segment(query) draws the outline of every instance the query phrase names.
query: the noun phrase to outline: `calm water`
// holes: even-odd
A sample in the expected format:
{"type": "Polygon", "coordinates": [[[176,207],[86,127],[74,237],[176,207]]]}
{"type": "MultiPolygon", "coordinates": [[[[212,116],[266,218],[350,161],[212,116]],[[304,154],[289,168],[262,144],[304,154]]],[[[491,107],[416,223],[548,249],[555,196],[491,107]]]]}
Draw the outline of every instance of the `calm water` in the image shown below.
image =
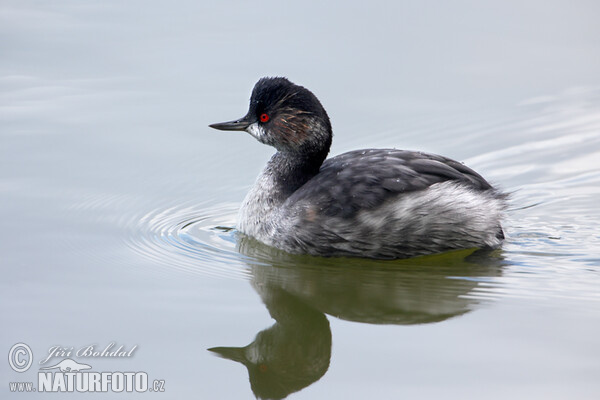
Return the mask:
{"type": "Polygon", "coordinates": [[[145,371],[151,381],[164,380],[164,392],[139,395],[170,399],[193,398],[375,398],[598,399],[600,394],[600,29],[597,2],[480,2],[315,4],[177,2],[169,5],[156,2],[3,1],[0,7],[0,180],[1,352],[6,355],[15,343],[26,343],[33,352],[33,365],[23,373],[15,372],[6,361],[0,362],[0,398],[45,397],[38,393],[11,394],[8,382],[37,382],[40,369],[69,357],[66,353],[40,365],[54,345],[73,350],[70,359],[93,366],[92,371],[145,371]],[[263,75],[284,75],[314,91],[328,110],[335,132],[332,154],[363,147],[390,147],[427,150],[461,160],[513,195],[505,226],[508,238],[502,250],[487,254],[460,252],[397,262],[292,257],[243,238],[233,228],[240,201],[273,151],[244,134],[211,130],[207,124],[243,116],[253,83],[263,75]],[[134,350],[131,357],[80,357],[75,351],[93,344],[98,351],[111,344],[134,350]]]}

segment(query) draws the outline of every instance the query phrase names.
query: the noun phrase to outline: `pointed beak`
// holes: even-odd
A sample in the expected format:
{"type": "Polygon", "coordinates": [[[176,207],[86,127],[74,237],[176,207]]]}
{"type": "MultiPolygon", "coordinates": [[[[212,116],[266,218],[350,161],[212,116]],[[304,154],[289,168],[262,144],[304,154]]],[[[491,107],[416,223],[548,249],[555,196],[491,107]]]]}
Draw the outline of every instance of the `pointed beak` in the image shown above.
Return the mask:
{"type": "Polygon", "coordinates": [[[237,120],[227,122],[217,123],[209,125],[209,127],[219,130],[228,131],[242,131],[246,130],[251,123],[248,117],[246,116],[242,118],[237,120]]]}
{"type": "Polygon", "coordinates": [[[245,348],[241,347],[215,347],[207,349],[207,350],[212,352],[223,358],[243,363],[247,362],[245,355],[245,348]]]}

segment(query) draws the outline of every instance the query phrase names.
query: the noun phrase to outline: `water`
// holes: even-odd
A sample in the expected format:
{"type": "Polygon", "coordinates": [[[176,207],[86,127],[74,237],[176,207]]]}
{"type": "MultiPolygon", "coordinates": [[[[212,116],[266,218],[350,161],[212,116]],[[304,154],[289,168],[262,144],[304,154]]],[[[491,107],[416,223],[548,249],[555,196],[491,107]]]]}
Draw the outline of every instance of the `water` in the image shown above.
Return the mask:
{"type": "Polygon", "coordinates": [[[297,5],[181,2],[170,6],[149,2],[5,2],[0,6],[2,62],[0,69],[0,215],[2,352],[21,342],[32,348],[33,366],[21,374],[1,362],[2,397],[12,398],[8,382],[37,382],[39,367],[56,364],[63,356],[40,365],[52,346],[71,348],[137,345],[132,357],[70,357],[99,371],[146,371],[151,381],[165,380],[165,392],[144,395],[165,398],[239,398],[268,397],[313,398],[561,398],[596,399],[600,394],[600,207],[600,45],[596,3],[430,3],[297,5]],[[392,147],[430,151],[464,161],[513,196],[505,227],[508,238],[502,250],[486,254],[463,252],[392,262],[290,256],[241,237],[233,228],[241,199],[272,152],[245,134],[211,131],[206,125],[244,115],[253,83],[263,75],[284,75],[314,91],[328,110],[335,132],[332,154],[363,147],[392,147]]]}

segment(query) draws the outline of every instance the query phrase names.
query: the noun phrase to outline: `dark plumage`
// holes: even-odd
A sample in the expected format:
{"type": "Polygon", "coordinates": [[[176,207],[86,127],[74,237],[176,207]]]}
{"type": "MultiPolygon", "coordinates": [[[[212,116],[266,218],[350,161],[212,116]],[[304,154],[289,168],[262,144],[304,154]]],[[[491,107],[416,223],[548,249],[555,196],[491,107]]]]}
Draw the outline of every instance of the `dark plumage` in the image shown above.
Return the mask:
{"type": "Polygon", "coordinates": [[[315,203],[325,215],[333,217],[350,218],[359,210],[377,207],[386,200],[400,194],[424,189],[436,183],[447,181],[456,181],[475,190],[483,191],[492,189],[491,185],[473,170],[458,162],[441,156],[419,152],[391,149],[368,149],[348,152],[326,160],[320,169],[319,173],[292,194],[286,202],[291,203],[306,199],[316,199],[315,203]]]}

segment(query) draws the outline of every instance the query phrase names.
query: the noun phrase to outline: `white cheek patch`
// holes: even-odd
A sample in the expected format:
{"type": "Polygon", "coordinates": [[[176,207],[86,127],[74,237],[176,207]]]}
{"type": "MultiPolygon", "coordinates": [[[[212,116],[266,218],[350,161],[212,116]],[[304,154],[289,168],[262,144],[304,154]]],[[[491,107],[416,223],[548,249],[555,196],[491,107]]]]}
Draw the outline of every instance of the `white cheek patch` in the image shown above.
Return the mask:
{"type": "Polygon", "coordinates": [[[264,140],[265,136],[265,132],[263,127],[256,122],[250,125],[249,125],[246,131],[256,139],[262,142],[264,140]]]}

